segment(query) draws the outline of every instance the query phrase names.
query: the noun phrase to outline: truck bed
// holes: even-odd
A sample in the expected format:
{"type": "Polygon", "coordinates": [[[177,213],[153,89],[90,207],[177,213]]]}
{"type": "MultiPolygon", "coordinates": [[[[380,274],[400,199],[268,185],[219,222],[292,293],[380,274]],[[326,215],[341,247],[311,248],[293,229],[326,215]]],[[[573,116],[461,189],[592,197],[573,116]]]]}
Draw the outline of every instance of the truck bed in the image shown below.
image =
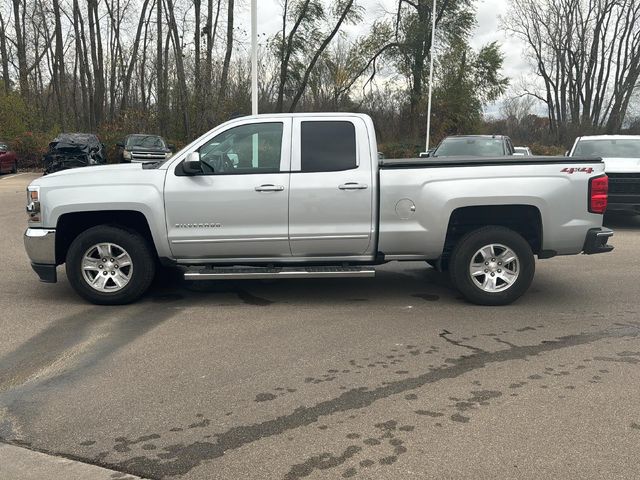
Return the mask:
{"type": "Polygon", "coordinates": [[[425,168],[452,167],[477,166],[520,165],[553,164],[586,164],[603,163],[602,158],[596,157],[573,157],[539,156],[528,157],[520,156],[505,156],[501,157],[442,157],[399,159],[383,159],[379,161],[379,168],[384,169],[425,168]]]}

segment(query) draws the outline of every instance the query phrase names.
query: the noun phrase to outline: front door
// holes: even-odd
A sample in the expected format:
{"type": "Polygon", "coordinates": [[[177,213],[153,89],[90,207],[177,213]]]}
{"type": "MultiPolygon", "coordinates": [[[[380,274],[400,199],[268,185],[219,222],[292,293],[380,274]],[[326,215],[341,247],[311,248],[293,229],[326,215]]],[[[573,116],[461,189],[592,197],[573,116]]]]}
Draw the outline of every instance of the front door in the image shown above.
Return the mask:
{"type": "Polygon", "coordinates": [[[290,256],[288,237],[288,211],[291,121],[287,117],[271,121],[250,120],[245,123],[233,125],[197,148],[203,168],[202,174],[186,176],[180,163],[168,172],[165,189],[165,205],[168,236],[173,255],[178,259],[224,258],[243,259],[290,256]]]}
{"type": "Polygon", "coordinates": [[[303,117],[294,120],[293,134],[294,142],[290,188],[289,225],[290,243],[293,256],[321,257],[326,256],[358,256],[371,254],[373,200],[375,193],[371,160],[370,144],[365,123],[361,118],[303,117]]]}

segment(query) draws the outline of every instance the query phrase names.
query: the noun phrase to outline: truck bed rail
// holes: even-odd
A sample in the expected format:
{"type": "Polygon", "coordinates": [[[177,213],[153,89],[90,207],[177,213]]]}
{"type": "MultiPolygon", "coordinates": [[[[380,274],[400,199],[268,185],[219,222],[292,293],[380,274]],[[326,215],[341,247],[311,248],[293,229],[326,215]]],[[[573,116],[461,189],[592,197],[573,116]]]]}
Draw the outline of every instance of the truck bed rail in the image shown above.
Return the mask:
{"type": "Polygon", "coordinates": [[[568,165],[581,164],[598,164],[603,162],[602,158],[598,157],[565,157],[543,156],[524,157],[520,156],[505,156],[501,157],[456,157],[440,158],[436,157],[426,158],[398,159],[383,159],[378,162],[381,169],[425,168],[461,167],[474,166],[526,165],[549,164],[564,164],[568,165]]]}

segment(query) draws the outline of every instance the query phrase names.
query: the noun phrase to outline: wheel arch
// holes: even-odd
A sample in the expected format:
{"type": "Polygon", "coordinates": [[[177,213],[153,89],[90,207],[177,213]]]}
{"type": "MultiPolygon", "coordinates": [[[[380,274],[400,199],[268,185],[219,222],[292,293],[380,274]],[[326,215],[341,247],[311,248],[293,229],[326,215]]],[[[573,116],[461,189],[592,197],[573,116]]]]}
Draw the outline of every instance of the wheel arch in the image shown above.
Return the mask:
{"type": "Polygon", "coordinates": [[[106,210],[104,211],[90,211],[66,213],[59,217],[56,226],[56,264],[60,265],[65,262],[66,256],[69,248],[74,239],[83,232],[90,228],[102,225],[109,225],[138,233],[146,240],[154,255],[158,258],[158,252],[153,237],[148,220],[143,213],[137,211],[127,210],[106,210]]]}
{"type": "Polygon", "coordinates": [[[450,216],[444,246],[440,262],[445,269],[453,249],[464,235],[474,230],[487,226],[500,226],[511,229],[522,236],[529,244],[534,254],[542,253],[543,233],[542,214],[537,206],[522,204],[514,204],[512,205],[492,205],[463,207],[455,209],[450,216]]]}

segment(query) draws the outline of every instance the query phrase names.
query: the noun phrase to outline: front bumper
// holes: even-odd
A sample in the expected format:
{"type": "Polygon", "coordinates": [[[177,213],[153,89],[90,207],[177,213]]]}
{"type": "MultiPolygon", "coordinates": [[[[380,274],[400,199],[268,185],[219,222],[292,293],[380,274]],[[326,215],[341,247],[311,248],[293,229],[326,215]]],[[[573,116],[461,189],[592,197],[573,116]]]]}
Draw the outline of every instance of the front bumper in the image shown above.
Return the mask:
{"type": "Polygon", "coordinates": [[[602,227],[600,228],[596,228],[590,229],[587,233],[583,249],[583,253],[588,255],[602,253],[606,253],[611,251],[615,248],[607,243],[608,239],[612,237],[614,233],[613,231],[607,228],[602,227]]]}
{"type": "Polygon", "coordinates": [[[53,283],[57,282],[56,265],[56,254],[55,247],[56,232],[54,229],[32,228],[28,228],[25,233],[23,238],[26,251],[31,261],[32,267],[39,277],[42,282],[53,283]]]}

